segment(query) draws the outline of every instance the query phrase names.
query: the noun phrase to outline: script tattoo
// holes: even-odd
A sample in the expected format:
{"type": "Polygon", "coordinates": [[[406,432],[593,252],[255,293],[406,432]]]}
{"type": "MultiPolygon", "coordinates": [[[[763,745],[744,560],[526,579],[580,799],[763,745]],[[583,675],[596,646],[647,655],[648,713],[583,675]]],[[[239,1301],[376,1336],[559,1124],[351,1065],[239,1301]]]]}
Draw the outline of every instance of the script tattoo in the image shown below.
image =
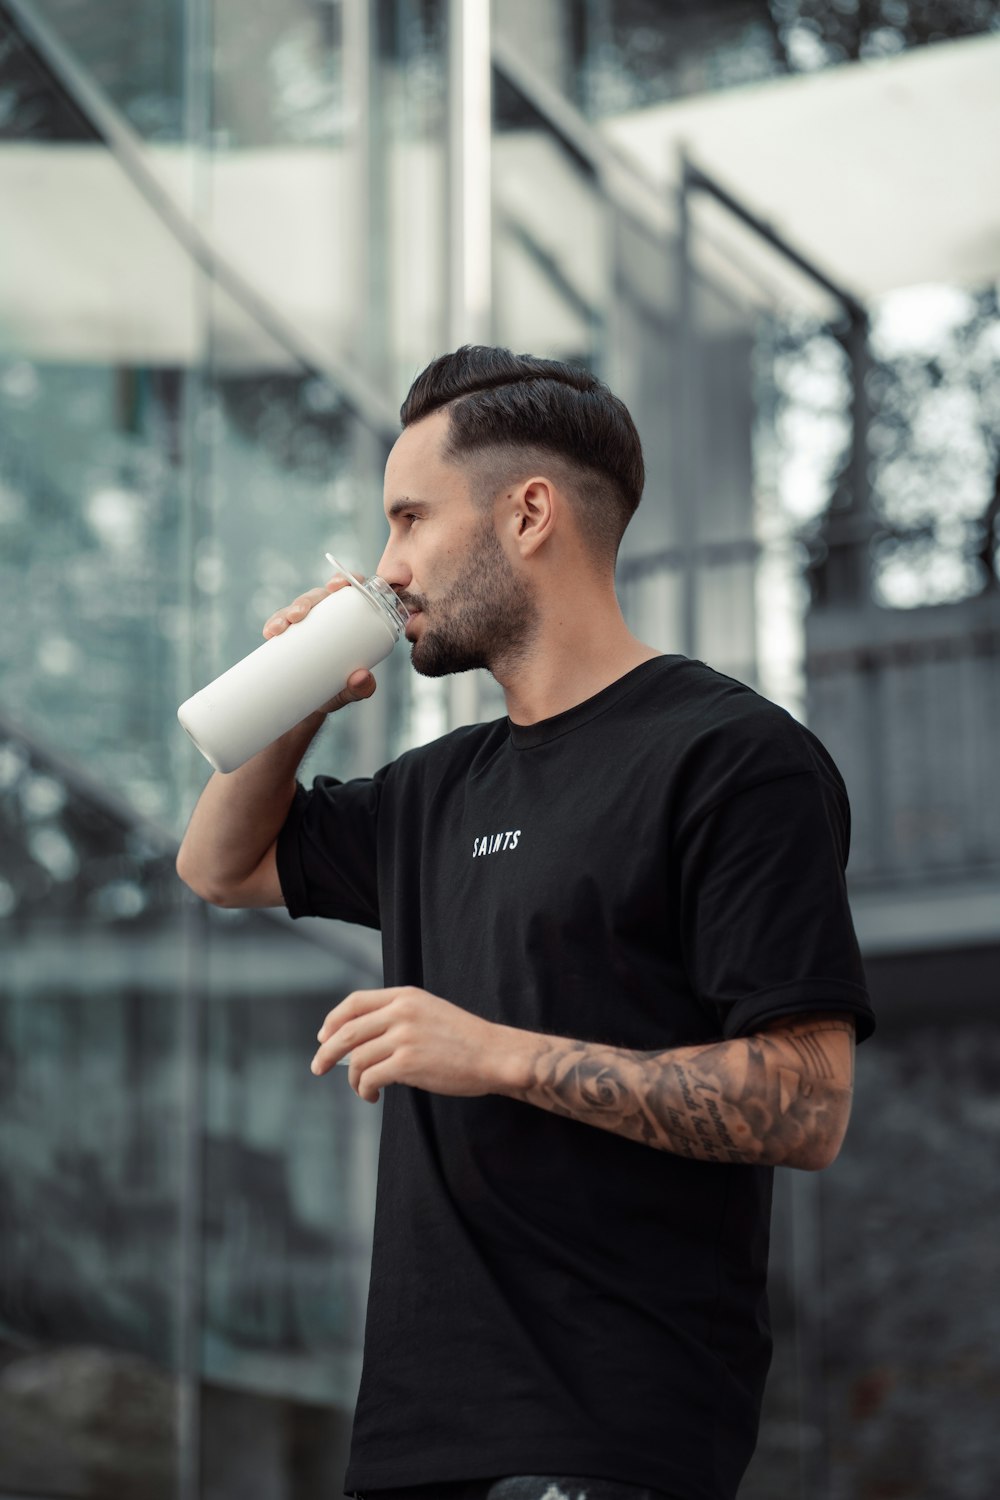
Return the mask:
{"type": "Polygon", "coordinates": [[[831,1016],[781,1024],[747,1037],[667,1051],[635,1051],[553,1037],[531,1059],[531,1082],[516,1096],[547,1109],[692,1159],[720,1162],[817,1167],[833,1159],[847,1125],[853,1082],[853,1021],[831,1016]]]}

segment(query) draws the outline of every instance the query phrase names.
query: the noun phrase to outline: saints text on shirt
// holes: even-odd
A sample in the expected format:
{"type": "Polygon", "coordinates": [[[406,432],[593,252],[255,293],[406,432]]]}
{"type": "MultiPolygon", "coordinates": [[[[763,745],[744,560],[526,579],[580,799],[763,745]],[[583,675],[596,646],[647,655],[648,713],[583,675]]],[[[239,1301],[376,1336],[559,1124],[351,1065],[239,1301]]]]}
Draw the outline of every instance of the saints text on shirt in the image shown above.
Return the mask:
{"type": "Polygon", "coordinates": [[[521,829],[492,833],[474,839],[473,858],[505,851],[512,851],[517,847],[520,836],[521,829]]]}

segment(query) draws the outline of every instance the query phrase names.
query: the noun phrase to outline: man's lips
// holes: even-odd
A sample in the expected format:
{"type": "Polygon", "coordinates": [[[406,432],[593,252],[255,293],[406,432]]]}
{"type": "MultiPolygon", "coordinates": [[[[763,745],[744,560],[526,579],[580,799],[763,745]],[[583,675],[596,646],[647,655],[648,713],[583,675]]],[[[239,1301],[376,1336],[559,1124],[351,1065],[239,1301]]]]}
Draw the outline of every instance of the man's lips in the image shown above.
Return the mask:
{"type": "Polygon", "coordinates": [[[413,638],[411,633],[415,622],[420,616],[422,612],[419,610],[411,610],[410,614],[405,627],[404,633],[407,639],[412,640],[413,638]]]}

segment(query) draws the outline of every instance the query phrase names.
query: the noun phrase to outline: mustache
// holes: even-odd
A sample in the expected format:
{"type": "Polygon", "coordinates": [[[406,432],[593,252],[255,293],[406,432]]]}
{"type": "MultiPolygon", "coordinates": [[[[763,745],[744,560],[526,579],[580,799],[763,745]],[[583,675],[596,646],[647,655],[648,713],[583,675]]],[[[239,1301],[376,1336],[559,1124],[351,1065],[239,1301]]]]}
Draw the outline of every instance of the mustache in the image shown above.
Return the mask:
{"type": "Polygon", "coordinates": [[[427,602],[424,596],[409,593],[405,591],[396,591],[400,601],[410,612],[423,611],[427,609],[427,602]]]}

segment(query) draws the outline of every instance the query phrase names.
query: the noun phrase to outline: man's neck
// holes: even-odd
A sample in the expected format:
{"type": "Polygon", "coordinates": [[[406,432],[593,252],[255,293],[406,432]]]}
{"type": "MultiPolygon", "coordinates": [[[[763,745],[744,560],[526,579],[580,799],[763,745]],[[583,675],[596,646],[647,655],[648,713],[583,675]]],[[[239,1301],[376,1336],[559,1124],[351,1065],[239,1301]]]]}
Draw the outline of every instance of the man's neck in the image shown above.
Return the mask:
{"type": "Polygon", "coordinates": [[[529,725],[551,717],[584,702],[644,662],[663,654],[634,637],[624,622],[616,600],[610,605],[591,605],[579,610],[572,622],[556,615],[543,620],[530,650],[511,665],[497,664],[492,672],[503,689],[508,715],[515,724],[529,725]]]}

